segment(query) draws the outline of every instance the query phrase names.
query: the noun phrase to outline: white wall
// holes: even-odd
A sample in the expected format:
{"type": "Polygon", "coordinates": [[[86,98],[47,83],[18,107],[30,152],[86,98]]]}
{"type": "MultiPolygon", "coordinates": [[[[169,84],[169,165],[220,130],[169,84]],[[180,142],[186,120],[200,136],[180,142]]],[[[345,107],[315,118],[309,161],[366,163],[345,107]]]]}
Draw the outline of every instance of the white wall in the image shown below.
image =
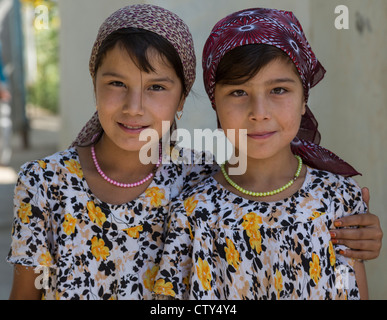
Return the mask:
{"type": "MultiPolygon", "coordinates": [[[[383,228],[387,231],[387,220],[384,207],[384,201],[386,194],[384,183],[387,179],[387,97],[384,77],[387,73],[387,64],[385,56],[387,49],[387,2],[383,0],[327,0],[323,1],[307,0],[172,0],[154,0],[144,2],[160,5],[178,14],[189,26],[194,38],[198,62],[196,82],[193,89],[194,93],[187,100],[183,117],[178,125],[192,130],[196,128],[216,128],[216,119],[203,87],[201,68],[201,51],[210,30],[219,19],[234,11],[257,6],[293,10],[300,21],[315,53],[327,70],[326,78],[312,91],[309,104],[319,122],[322,135],[322,145],[330,149],[349,162],[363,173],[363,177],[357,179],[361,185],[371,187],[371,212],[378,214],[383,228]],[[338,30],[333,26],[336,16],[334,12],[335,7],[342,4],[348,5],[350,19],[349,30],[338,30]]],[[[105,0],[59,0],[62,25],[60,38],[61,46],[61,104],[62,130],[60,147],[64,148],[68,146],[95,109],[92,84],[88,69],[89,55],[99,26],[107,16],[118,8],[139,1],[105,0]]],[[[384,271],[387,260],[386,244],[377,260],[366,262],[371,299],[387,299],[387,275],[384,271]]]]}

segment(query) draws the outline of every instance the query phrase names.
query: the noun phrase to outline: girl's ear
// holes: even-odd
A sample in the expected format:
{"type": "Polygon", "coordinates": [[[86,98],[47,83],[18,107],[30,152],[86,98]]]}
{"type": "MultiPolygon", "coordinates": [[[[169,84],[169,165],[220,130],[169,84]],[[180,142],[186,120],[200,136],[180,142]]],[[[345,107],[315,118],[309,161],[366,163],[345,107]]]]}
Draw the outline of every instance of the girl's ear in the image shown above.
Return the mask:
{"type": "Polygon", "coordinates": [[[181,97],[178,107],[177,111],[183,111],[184,105],[186,100],[186,96],[183,94],[181,97]]]}
{"type": "Polygon", "coordinates": [[[306,103],[305,98],[302,104],[302,111],[301,109],[302,115],[305,115],[306,111],[306,103]]]}

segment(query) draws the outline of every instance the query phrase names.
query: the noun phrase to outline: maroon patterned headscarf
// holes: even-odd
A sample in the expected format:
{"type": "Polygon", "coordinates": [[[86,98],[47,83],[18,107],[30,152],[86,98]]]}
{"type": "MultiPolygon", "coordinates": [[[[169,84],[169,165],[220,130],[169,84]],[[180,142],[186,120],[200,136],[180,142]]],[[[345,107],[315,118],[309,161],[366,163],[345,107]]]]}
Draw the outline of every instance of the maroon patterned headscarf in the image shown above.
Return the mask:
{"type": "MultiPolygon", "coordinates": [[[[90,76],[94,79],[95,63],[101,45],[106,38],[112,33],[120,29],[129,28],[137,28],[153,32],[169,41],[177,52],[181,60],[183,67],[185,85],[189,93],[195,80],[196,72],[196,58],[192,36],[187,25],[175,14],[165,9],[155,5],[147,4],[138,4],[124,7],[118,10],[108,17],[101,26],[92,50],[89,65],[90,76]]],[[[83,146],[91,144],[94,136],[102,131],[102,128],[96,111],[91,119],[87,122],[73,142],[71,146],[83,146]]]]}
{"type": "MultiPolygon", "coordinates": [[[[237,47],[253,44],[263,44],[275,46],[286,53],[296,66],[303,85],[305,101],[308,101],[310,87],[314,87],[324,77],[325,71],[313,52],[306,38],[301,25],[292,12],[272,9],[252,8],[233,13],[218,22],[212,30],[204,46],[202,63],[205,88],[214,109],[216,109],[214,96],[216,71],[221,60],[226,53],[237,47]]],[[[359,174],[353,167],[328,150],[320,146],[320,134],[318,130],[318,124],[311,110],[306,105],[306,111],[302,118],[299,131],[291,145],[293,153],[301,156],[304,162],[312,167],[347,176],[353,176],[359,174]]]]}

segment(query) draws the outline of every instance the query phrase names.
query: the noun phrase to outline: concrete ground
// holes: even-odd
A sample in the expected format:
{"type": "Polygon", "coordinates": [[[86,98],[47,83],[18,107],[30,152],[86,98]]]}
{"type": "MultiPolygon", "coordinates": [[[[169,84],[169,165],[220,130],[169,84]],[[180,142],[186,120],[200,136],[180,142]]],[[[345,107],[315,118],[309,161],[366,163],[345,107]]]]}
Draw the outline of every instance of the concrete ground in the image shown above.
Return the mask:
{"type": "Polygon", "coordinates": [[[29,113],[31,131],[29,136],[30,140],[30,148],[26,150],[22,148],[22,142],[19,136],[13,137],[12,144],[13,148],[11,161],[9,166],[0,166],[0,300],[8,299],[12,283],[13,269],[5,260],[10,248],[13,210],[13,191],[17,176],[20,166],[26,162],[40,158],[51,154],[57,151],[58,131],[60,125],[59,121],[59,117],[46,114],[38,110],[35,110],[29,113]]]}

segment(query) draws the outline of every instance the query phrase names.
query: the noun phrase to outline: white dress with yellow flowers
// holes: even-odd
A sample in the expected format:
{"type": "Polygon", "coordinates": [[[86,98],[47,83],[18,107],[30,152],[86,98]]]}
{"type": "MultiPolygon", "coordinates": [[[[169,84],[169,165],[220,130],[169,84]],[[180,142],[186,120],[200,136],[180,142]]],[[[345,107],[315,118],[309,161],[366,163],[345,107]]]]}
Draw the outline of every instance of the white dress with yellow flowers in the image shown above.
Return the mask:
{"type": "MultiPolygon", "coordinates": [[[[46,299],[152,299],[151,292],[163,248],[164,224],[168,211],[170,200],[184,190],[216,172],[218,166],[204,163],[209,160],[208,154],[194,152],[189,153],[194,160],[203,157],[201,165],[177,164],[173,162],[160,166],[147,190],[136,199],[123,205],[112,205],[101,201],[93,195],[84,177],[76,149],[71,148],[43,159],[25,164],[22,168],[15,188],[14,205],[14,219],[11,249],[7,259],[9,263],[37,268],[37,287],[42,288],[46,299]]],[[[184,155],[187,150],[182,149],[179,154],[184,155]]]]}
{"type": "Polygon", "coordinates": [[[181,193],[179,200],[170,205],[171,216],[162,258],[154,289],[156,295],[170,296],[179,299],[215,299],[230,300],[255,299],[359,299],[359,291],[357,287],[352,260],[336,254],[331,241],[329,231],[335,219],[346,215],[364,213],[366,208],[361,195],[361,191],[353,179],[341,177],[325,171],[315,170],[309,167],[302,187],[293,195],[285,199],[274,202],[253,201],[241,197],[224,188],[212,177],[181,193]]]}

